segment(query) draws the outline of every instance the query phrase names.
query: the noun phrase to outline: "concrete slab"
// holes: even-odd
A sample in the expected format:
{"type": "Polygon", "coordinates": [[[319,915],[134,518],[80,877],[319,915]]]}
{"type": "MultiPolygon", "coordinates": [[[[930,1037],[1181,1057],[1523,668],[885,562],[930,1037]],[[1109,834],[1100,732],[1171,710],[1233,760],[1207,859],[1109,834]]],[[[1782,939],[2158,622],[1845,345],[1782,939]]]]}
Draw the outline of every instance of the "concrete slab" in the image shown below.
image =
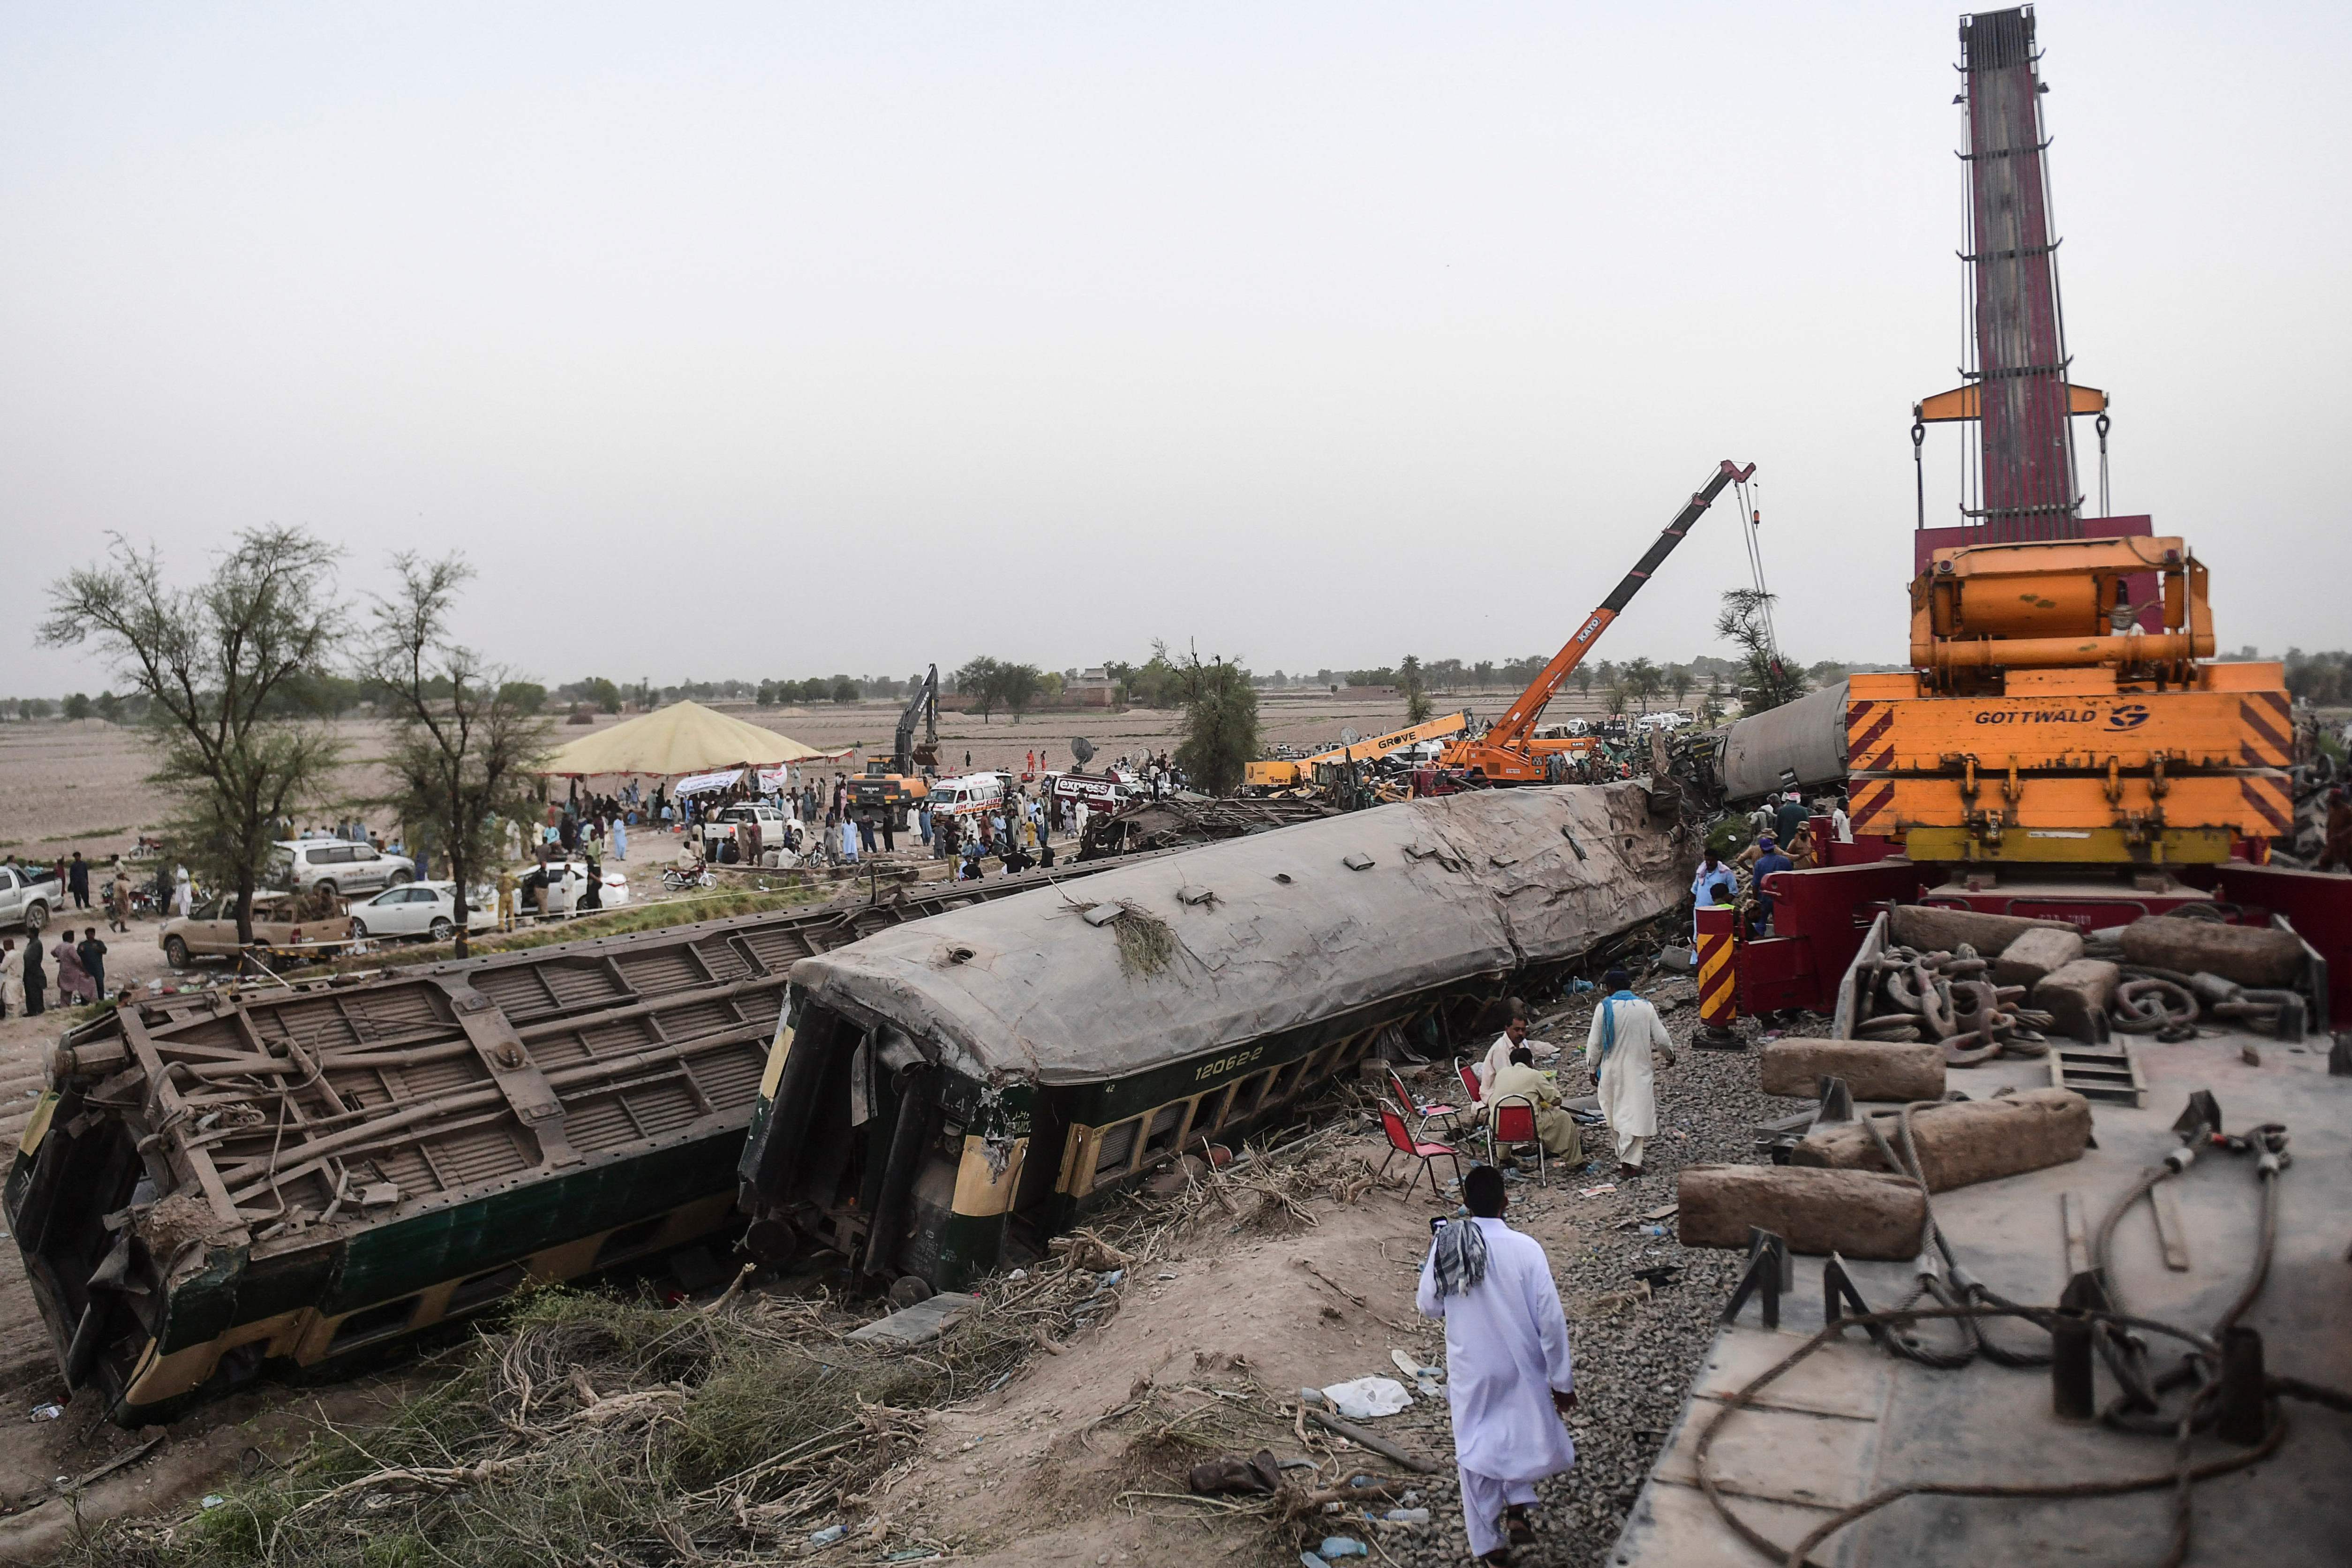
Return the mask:
{"type": "MultiPolygon", "coordinates": [[[[1693,1487],[1662,1484],[1645,1488],[1609,1562],[1615,1568],[1636,1563],[1671,1564],[1675,1568],[1761,1568],[1766,1561],[1727,1527],[1704,1493],[1693,1487]]],[[[1833,1510],[1741,1498],[1729,1500],[1728,1506],[1746,1524],[1769,1540],[1791,1545],[1826,1520],[1833,1510]]],[[[1843,1532],[1810,1560],[1827,1568],[1851,1568],[1854,1549],[1849,1532],[1843,1532]]]]}
{"type": "MultiPolygon", "coordinates": [[[[1724,1424],[1709,1454],[1709,1472],[1719,1488],[1747,1497],[1831,1508],[1846,1507],[1864,1497],[1875,1458],[1876,1422],[1794,1411],[1750,1407],[1732,1415],[1724,1424]]],[[[1701,1433],[1724,1407],[1716,1401],[1695,1398],[1658,1460],[1653,1473],[1661,1481],[1697,1486],[1696,1448],[1701,1433]]]]}
{"type": "Polygon", "coordinates": [[[980,1303],[978,1296],[943,1291],[845,1335],[848,1342],[919,1343],[937,1338],[950,1322],[980,1303]]]}
{"type": "MultiPolygon", "coordinates": [[[[2281,1180],[2278,1241],[2268,1285],[2245,1321],[2263,1334],[2269,1369],[2340,1385],[2352,1361],[2352,1079],[2327,1078],[2325,1043],[2296,1048],[2236,1032],[2170,1046],[2134,1041],[2149,1088],[2145,1106],[2094,1105],[2095,1147],[2078,1162],[1936,1195],[1936,1217],[1966,1267],[1998,1292],[2022,1302],[2053,1303],[2069,1274],[2065,1193],[2080,1194],[2083,1228],[2093,1233],[2122,1192],[2178,1143],[2168,1128],[2193,1089],[2211,1089],[2231,1131],[2274,1121],[2291,1130],[2293,1163],[2281,1180]],[[2260,1066],[2240,1057],[2246,1043],[2261,1047],[2260,1066]]],[[[2169,1442],[2061,1424],[2052,1415],[2047,1372],[2008,1369],[1982,1361],[1956,1372],[1885,1359],[1887,1395],[1880,1422],[1815,1420],[1817,1428],[1861,1428],[1870,1455],[1862,1494],[1915,1481],[2045,1485],[2164,1475],[2173,1463],[2169,1442]]],[[[2131,1496],[2053,1500],[1916,1497],[1895,1503],[1842,1533],[1854,1568],[1983,1568],[1983,1564],[2158,1561],[2165,1551],[2172,1500],[2162,1487],[2131,1496]]],[[[2343,1562],[2352,1528],[2352,1423],[2314,1407],[2289,1405],[2290,1436],[2270,1460],[2196,1488],[2189,1568],[2343,1562]]],[[[2156,1216],[2146,1202],[2122,1218],[2111,1266],[2127,1310],[2204,1331],[2242,1288],[2255,1255],[2259,1191],[2251,1158],[2208,1151],[2176,1185],[2187,1269],[2168,1267],[2156,1216]]],[[[1665,1535],[1654,1522],[1663,1510],[1717,1538],[1731,1562],[1756,1560],[1686,1485],[1695,1417],[1780,1357],[1822,1323],[1819,1261],[1804,1259],[1781,1306],[1783,1332],[1766,1335],[1754,1321],[1721,1332],[1682,1423],[1610,1561],[1617,1568],[1680,1568],[1711,1548],[1665,1535]]],[[[1832,1498],[1853,1450],[1791,1424],[1804,1408],[1862,1410],[1868,1378],[1800,1371],[1774,1388],[1792,1408],[1771,1431],[1783,1447],[1740,1437],[1747,1415],[1727,1425],[1715,1468],[1781,1494],[1832,1498]]],[[[1979,1099],[2003,1085],[2042,1087],[2045,1065],[2020,1060],[1952,1072],[1952,1085],[1979,1099]]],[[[1853,1262],[1850,1270],[1873,1305],[1892,1305],[1911,1291],[1908,1264],[1853,1262]]],[[[2018,1349],[2041,1349],[2047,1338],[2022,1325],[1996,1323],[1987,1331],[2018,1349]]],[[[1933,1344],[1953,1343],[1952,1331],[1930,1322],[1918,1331],[1933,1344]]],[[[2213,1440],[2200,1440],[2200,1459],[2231,1452],[2213,1440]]],[[[2097,1397],[2105,1404],[2116,1390],[2101,1367],[2097,1397]]],[[[1839,1345],[1814,1358],[1877,1353],[1839,1345]]],[[[1792,1543],[1804,1527],[1767,1534],[1792,1543]]]]}
{"type": "MultiPolygon", "coordinates": [[[[1874,1347],[1833,1344],[1815,1352],[1765,1388],[1753,1402],[1755,1405],[1864,1420],[1877,1420],[1884,1413],[1894,1381],[1893,1363],[1874,1347]]],[[[1720,1334],[1695,1382],[1694,1394],[1717,1399],[1727,1398],[1796,1351],[1809,1336],[1735,1325],[1720,1334]]]]}

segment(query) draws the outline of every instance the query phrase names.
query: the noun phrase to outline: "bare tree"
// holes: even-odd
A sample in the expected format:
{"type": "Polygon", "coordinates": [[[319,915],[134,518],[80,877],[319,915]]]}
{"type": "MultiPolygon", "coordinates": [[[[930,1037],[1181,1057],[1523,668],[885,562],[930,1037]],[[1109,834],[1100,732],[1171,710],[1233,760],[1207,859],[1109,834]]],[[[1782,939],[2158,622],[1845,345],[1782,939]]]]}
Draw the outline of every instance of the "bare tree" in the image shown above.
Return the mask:
{"type": "Polygon", "coordinates": [[[166,586],[156,550],[142,552],[112,534],[107,558],[73,572],[49,588],[49,616],[37,630],[41,646],[64,648],[92,641],[146,700],[146,719],[160,756],[152,779],[179,797],[170,834],[193,868],[233,891],[238,940],[251,943],[253,894],[293,811],[313,803],[341,756],[341,743],[301,700],[305,689],[321,676],[344,628],[341,612],[332,599],[332,569],[340,552],[299,528],[271,527],[244,531],[205,582],[186,590],[166,586]]]}
{"type": "Polygon", "coordinates": [[[1717,637],[1732,641],[1740,650],[1740,665],[1736,678],[1738,693],[1747,714],[1761,712],[1791,701],[1806,692],[1804,674],[1785,665],[1777,646],[1769,616],[1775,595],[1749,588],[1724,592],[1716,630],[1717,637]]]}
{"type": "Polygon", "coordinates": [[[456,954],[468,954],[469,896],[473,878],[490,865],[496,855],[494,825],[502,815],[520,815],[529,770],[549,750],[550,722],[516,699],[509,671],[452,639],[448,616],[459,588],[474,574],[459,555],[429,562],[405,552],[392,558],[401,581],[395,595],[374,601],[365,676],[383,689],[394,731],[385,763],[397,785],[389,800],[409,823],[425,826],[447,858],[454,889],[456,954]]]}

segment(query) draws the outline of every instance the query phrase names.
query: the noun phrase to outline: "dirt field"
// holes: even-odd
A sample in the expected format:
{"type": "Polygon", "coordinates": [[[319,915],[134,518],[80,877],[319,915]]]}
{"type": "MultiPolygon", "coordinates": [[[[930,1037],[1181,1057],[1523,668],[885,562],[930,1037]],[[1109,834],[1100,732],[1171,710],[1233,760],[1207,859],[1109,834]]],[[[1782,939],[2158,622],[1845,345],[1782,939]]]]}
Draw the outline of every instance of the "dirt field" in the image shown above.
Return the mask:
{"type": "MultiPolygon", "coordinates": [[[[146,779],[154,764],[141,732],[94,720],[0,723],[0,852],[38,863],[79,849],[97,862],[132,847],[141,831],[152,832],[166,815],[165,802],[146,779]]],[[[1029,752],[1043,752],[1042,765],[1068,767],[1070,739],[1082,735],[1097,745],[1102,761],[1174,749],[1181,738],[1177,710],[1066,710],[1029,715],[1017,723],[1002,714],[984,723],[977,714],[941,713],[940,742],[944,767],[960,772],[968,754],[972,768],[1021,768],[1029,752]]],[[[859,748],[838,767],[853,771],[872,748],[888,749],[900,708],[895,701],[766,709],[718,703],[719,710],[822,749],[859,748]]],[[[1403,724],[1402,700],[1370,701],[1308,692],[1261,696],[1261,737],[1265,745],[1338,743],[1344,729],[1368,735],[1403,724]]],[[[335,787],[349,802],[382,792],[380,723],[353,720],[338,725],[349,753],[335,787]]],[[[1464,705],[1492,717],[1515,693],[1496,691],[1438,695],[1440,712],[1464,705]]],[[[1552,717],[1598,714],[1603,705],[1570,695],[1553,704],[1552,717]]],[[[556,723],[552,736],[558,745],[623,721],[604,716],[593,728],[556,723]]],[[[360,813],[383,831],[383,813],[360,813]]],[[[336,815],[331,802],[319,813],[323,819],[336,815]]]]}

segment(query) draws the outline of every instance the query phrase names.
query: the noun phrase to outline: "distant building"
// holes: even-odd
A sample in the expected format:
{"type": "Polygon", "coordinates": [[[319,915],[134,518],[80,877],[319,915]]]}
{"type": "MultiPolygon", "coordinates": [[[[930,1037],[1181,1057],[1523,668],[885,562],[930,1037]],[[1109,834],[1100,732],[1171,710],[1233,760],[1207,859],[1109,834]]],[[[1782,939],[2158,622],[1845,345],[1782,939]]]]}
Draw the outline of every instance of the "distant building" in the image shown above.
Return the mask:
{"type": "Polygon", "coordinates": [[[1084,669],[1076,678],[1066,678],[1064,685],[1064,700],[1071,706],[1109,708],[1117,705],[1118,685],[1101,666],[1084,669]]]}

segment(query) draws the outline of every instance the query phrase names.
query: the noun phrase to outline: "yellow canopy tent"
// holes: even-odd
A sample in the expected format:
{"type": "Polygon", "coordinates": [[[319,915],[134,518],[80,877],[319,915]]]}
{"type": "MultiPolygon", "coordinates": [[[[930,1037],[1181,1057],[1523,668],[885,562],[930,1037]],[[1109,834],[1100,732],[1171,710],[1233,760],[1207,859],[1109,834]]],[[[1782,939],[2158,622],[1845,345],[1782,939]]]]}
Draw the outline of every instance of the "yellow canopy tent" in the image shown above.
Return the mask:
{"type": "Polygon", "coordinates": [[[778,732],[715,711],[691,701],[680,701],[572,742],[558,750],[536,771],[542,775],[581,777],[618,774],[675,776],[750,765],[767,767],[811,760],[830,760],[846,756],[853,748],[824,752],[778,732]]]}

